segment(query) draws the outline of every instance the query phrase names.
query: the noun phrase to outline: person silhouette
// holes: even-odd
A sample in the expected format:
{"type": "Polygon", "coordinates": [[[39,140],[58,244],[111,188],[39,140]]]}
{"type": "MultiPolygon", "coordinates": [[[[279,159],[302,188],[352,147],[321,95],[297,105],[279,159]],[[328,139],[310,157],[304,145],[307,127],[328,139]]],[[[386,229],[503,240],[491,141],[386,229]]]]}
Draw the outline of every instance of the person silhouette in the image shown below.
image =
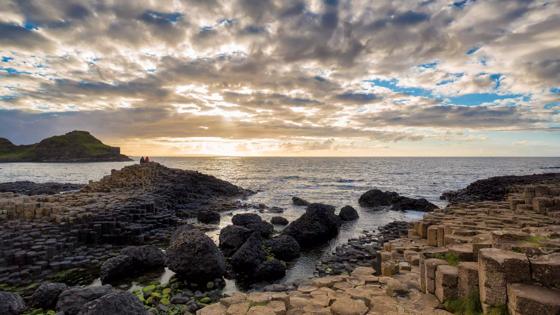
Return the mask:
{"type": "Polygon", "coordinates": [[[145,162],[145,160],[143,156],[142,156],[140,160],[140,164],[144,164],[145,162]]]}
{"type": "Polygon", "coordinates": [[[149,157],[147,156],[146,156],[144,161],[146,162],[144,163],[149,163],[150,161],[149,157]]]}

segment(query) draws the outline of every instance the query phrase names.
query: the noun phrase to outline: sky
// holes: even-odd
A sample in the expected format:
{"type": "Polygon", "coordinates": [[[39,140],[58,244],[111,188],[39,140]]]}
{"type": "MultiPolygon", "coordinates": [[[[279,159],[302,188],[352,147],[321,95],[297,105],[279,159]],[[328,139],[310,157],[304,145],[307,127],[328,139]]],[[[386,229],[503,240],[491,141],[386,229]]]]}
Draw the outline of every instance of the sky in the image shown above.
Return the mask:
{"type": "Polygon", "coordinates": [[[162,156],[207,155],[258,156],[560,156],[560,1],[480,0],[371,1],[367,0],[118,0],[0,0],[0,135],[17,144],[33,143],[43,138],[76,130],[87,130],[108,144],[119,146],[124,154],[162,156]]]}

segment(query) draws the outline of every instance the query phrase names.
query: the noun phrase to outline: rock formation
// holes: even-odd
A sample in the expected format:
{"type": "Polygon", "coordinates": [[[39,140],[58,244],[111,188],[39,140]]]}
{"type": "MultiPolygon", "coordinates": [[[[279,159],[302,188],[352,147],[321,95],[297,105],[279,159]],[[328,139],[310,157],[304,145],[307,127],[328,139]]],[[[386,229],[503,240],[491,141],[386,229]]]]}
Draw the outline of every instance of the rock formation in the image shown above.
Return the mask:
{"type": "Polygon", "coordinates": [[[390,206],[392,210],[411,210],[424,211],[428,212],[438,208],[437,206],[429,202],[425,198],[417,199],[401,196],[395,192],[384,192],[378,189],[372,189],[363,194],[359,199],[359,204],[364,207],[370,207],[372,208],[390,206]]]}

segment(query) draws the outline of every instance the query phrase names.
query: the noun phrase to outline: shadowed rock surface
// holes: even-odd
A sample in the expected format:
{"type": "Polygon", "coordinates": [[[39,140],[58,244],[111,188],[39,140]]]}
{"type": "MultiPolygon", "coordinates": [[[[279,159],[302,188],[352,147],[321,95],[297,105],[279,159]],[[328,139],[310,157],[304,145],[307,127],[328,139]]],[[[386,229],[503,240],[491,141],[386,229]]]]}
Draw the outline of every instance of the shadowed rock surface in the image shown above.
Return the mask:
{"type": "Polygon", "coordinates": [[[0,183],[0,192],[10,192],[25,195],[43,195],[41,194],[50,195],[57,194],[61,192],[74,191],[79,190],[86,185],[79,184],[63,183],[47,182],[49,183],[37,183],[29,181],[18,181],[14,182],[10,182],[0,183]]]}
{"type": "Polygon", "coordinates": [[[401,196],[397,192],[382,191],[378,189],[372,189],[361,195],[359,199],[359,204],[363,207],[370,207],[372,208],[390,206],[392,210],[411,210],[424,211],[428,212],[438,208],[437,206],[429,202],[423,198],[417,199],[401,196]]]}
{"type": "Polygon", "coordinates": [[[560,181],[560,173],[548,173],[544,174],[539,174],[520,176],[499,176],[475,181],[467,186],[466,188],[455,191],[451,191],[445,192],[441,195],[440,199],[449,201],[453,203],[458,202],[491,201],[499,201],[504,200],[506,196],[510,191],[513,186],[521,185],[538,184],[545,185],[543,184],[552,183],[560,181]]]}
{"type": "Polygon", "coordinates": [[[22,298],[18,295],[13,293],[5,292],[0,292],[0,314],[5,315],[19,315],[24,311],[26,307],[24,302],[22,298]]]}
{"type": "Polygon", "coordinates": [[[222,251],[226,257],[233,255],[245,242],[253,232],[253,231],[241,226],[235,225],[229,225],[220,230],[219,241],[219,246],[222,251]]]}
{"type": "Polygon", "coordinates": [[[113,290],[112,286],[108,285],[103,285],[105,286],[84,288],[78,287],[70,288],[62,292],[59,296],[56,308],[57,311],[62,311],[66,315],[74,315],[78,314],[84,305],[89,302],[99,298],[103,296],[112,292],[113,290]]]}
{"type": "Polygon", "coordinates": [[[204,283],[207,281],[222,277],[225,272],[225,260],[223,254],[209,237],[199,230],[188,226],[180,226],[173,234],[171,238],[170,245],[166,252],[168,268],[175,272],[179,277],[199,283],[204,283]]]}
{"type": "Polygon", "coordinates": [[[316,203],[308,205],[305,213],[299,218],[291,223],[283,230],[282,234],[291,236],[298,242],[301,247],[311,247],[319,245],[326,242],[338,234],[341,222],[338,216],[334,214],[335,209],[333,206],[316,203]]]}
{"type": "Polygon", "coordinates": [[[67,289],[67,285],[63,283],[46,283],[41,284],[36,290],[33,294],[30,299],[32,307],[47,309],[55,309],[57,301],[59,296],[63,291],[67,289]]]}
{"type": "Polygon", "coordinates": [[[341,220],[346,221],[351,221],[355,220],[359,218],[359,216],[356,210],[352,207],[347,205],[348,206],[344,206],[340,211],[339,216],[341,220]]]}
{"type": "Polygon", "coordinates": [[[138,298],[129,292],[113,292],[85,304],[78,314],[81,315],[110,315],[114,314],[125,315],[146,315],[150,313],[146,310],[145,310],[143,305],[138,298]]]}

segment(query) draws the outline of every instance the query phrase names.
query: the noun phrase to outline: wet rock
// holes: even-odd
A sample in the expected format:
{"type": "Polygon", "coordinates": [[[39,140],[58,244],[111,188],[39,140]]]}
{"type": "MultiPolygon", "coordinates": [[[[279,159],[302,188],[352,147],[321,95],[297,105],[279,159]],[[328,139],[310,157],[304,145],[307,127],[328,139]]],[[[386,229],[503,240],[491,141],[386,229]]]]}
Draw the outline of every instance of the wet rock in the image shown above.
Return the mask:
{"type": "Polygon", "coordinates": [[[115,281],[121,279],[132,276],[138,272],[134,268],[134,260],[132,257],[125,255],[118,255],[107,260],[103,263],[100,269],[100,278],[103,283],[110,283],[115,281]]]}
{"type": "Polygon", "coordinates": [[[351,206],[347,206],[349,205],[345,206],[340,210],[339,216],[342,221],[351,221],[355,220],[359,218],[358,212],[351,206]]]}
{"type": "Polygon", "coordinates": [[[264,262],[258,266],[255,272],[255,276],[257,280],[264,281],[271,281],[279,279],[284,277],[286,273],[286,267],[285,263],[277,259],[271,259],[264,262]]]}
{"type": "Polygon", "coordinates": [[[297,206],[308,206],[310,203],[307,201],[301,198],[297,197],[293,196],[295,197],[292,197],[292,203],[297,206]]]}
{"type": "Polygon", "coordinates": [[[253,232],[250,230],[242,226],[233,225],[229,225],[220,230],[219,241],[219,246],[222,251],[226,257],[233,255],[245,242],[253,232]]]}
{"type": "Polygon", "coordinates": [[[7,315],[18,315],[25,310],[26,306],[22,298],[17,294],[6,292],[0,292],[0,314],[7,315]]]}
{"type": "Polygon", "coordinates": [[[167,266],[180,277],[196,282],[202,282],[222,277],[225,272],[225,260],[222,253],[211,239],[202,232],[189,226],[180,226],[173,234],[170,241],[170,245],[166,251],[167,261],[167,266]]]}
{"type": "Polygon", "coordinates": [[[0,183],[0,192],[11,192],[19,194],[30,195],[41,195],[45,194],[50,195],[57,194],[61,192],[80,190],[84,185],[80,184],[62,183],[51,182],[43,183],[37,183],[29,181],[17,181],[13,182],[0,183]]]}
{"type": "Polygon", "coordinates": [[[163,251],[159,248],[153,245],[146,245],[142,246],[130,246],[125,248],[121,251],[121,255],[125,255],[133,258],[133,263],[136,268],[144,269],[159,268],[165,266],[165,255],[163,251]]]}
{"type": "Polygon", "coordinates": [[[62,292],[59,296],[56,307],[56,310],[60,312],[64,312],[65,315],[74,315],[78,314],[84,305],[89,302],[99,298],[103,296],[112,292],[113,290],[112,286],[108,285],[97,287],[89,287],[85,288],[79,287],[70,288],[62,292]]]}
{"type": "Polygon", "coordinates": [[[270,237],[274,231],[274,227],[270,223],[263,221],[259,215],[251,213],[245,213],[243,214],[237,214],[232,217],[232,223],[238,226],[242,226],[254,232],[258,232],[262,236],[266,238],[270,237]]]}
{"type": "Polygon", "coordinates": [[[311,204],[306,208],[306,213],[296,220],[291,223],[284,229],[283,234],[291,236],[299,243],[301,247],[312,247],[324,243],[334,237],[338,234],[341,222],[334,212],[335,208],[333,206],[321,204],[311,204]]]}
{"type": "Polygon", "coordinates": [[[270,223],[274,225],[282,225],[280,226],[288,225],[289,223],[289,222],[286,218],[279,216],[275,216],[271,218],[270,223]]]}
{"type": "Polygon", "coordinates": [[[209,224],[219,223],[220,221],[220,215],[218,212],[209,210],[204,210],[206,211],[199,211],[198,215],[197,216],[198,221],[202,223],[209,224]]]}
{"type": "Polygon", "coordinates": [[[251,235],[248,239],[235,253],[231,258],[230,262],[232,266],[236,272],[245,273],[249,273],[254,271],[260,264],[266,260],[267,255],[263,248],[263,243],[261,237],[256,233],[251,235]]]}
{"type": "Polygon", "coordinates": [[[300,256],[300,247],[297,241],[292,237],[288,235],[280,235],[269,240],[265,242],[265,247],[269,248],[274,257],[284,261],[290,261],[300,256]]]}
{"type": "Polygon", "coordinates": [[[429,202],[425,199],[417,199],[401,196],[397,192],[382,191],[378,189],[372,189],[363,194],[359,199],[359,204],[364,207],[369,207],[374,208],[387,206],[391,206],[391,210],[406,210],[431,211],[438,208],[437,206],[429,202]]]}
{"type": "Polygon", "coordinates": [[[150,314],[145,310],[141,301],[135,296],[129,292],[124,292],[113,292],[85,304],[78,314],[81,315],[108,315],[112,314],[133,315],[146,315],[150,314]]]}
{"type": "Polygon", "coordinates": [[[32,295],[30,299],[30,305],[35,308],[51,309],[55,308],[59,296],[63,291],[67,289],[67,285],[63,283],[55,283],[45,282],[40,285],[35,291],[32,295]]]}

